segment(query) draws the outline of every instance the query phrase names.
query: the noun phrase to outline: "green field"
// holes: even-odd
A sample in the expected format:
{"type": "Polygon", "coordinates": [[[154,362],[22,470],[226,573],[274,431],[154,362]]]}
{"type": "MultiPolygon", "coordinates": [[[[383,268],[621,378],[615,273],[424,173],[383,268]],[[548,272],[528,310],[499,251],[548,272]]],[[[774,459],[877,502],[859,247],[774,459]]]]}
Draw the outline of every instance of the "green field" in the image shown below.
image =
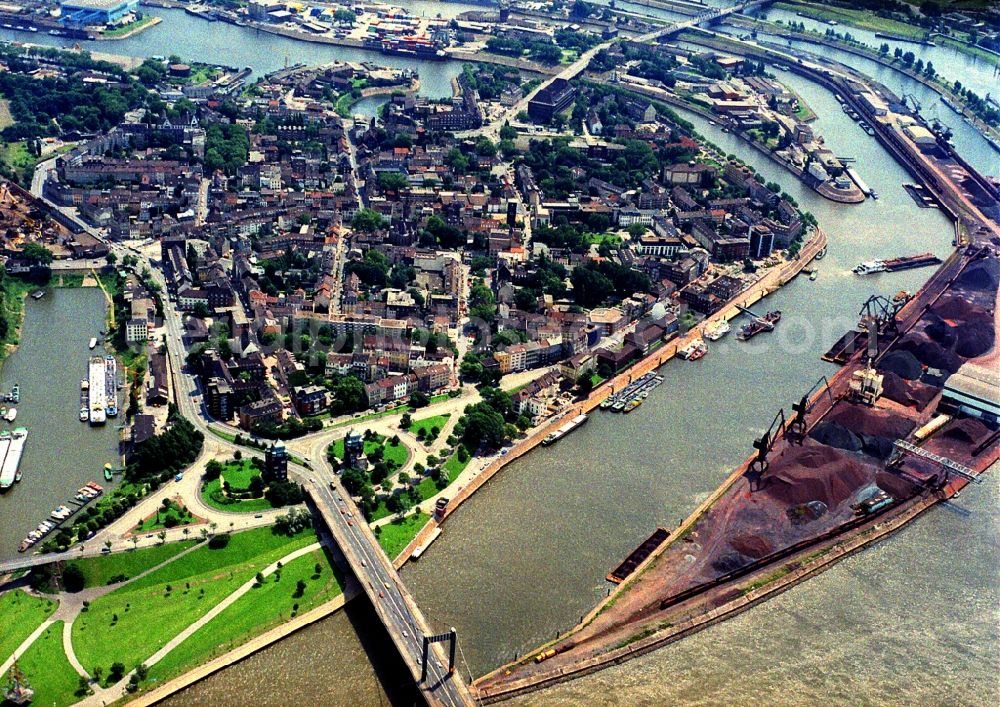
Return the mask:
{"type": "Polygon", "coordinates": [[[450,483],[454,482],[457,478],[468,465],[471,460],[471,456],[467,457],[465,462],[459,461],[457,451],[445,463],[442,468],[447,473],[449,482],[450,483]]]}
{"type": "Polygon", "coordinates": [[[174,649],[150,670],[150,678],[162,681],[226,652],[273,627],[338,596],[343,590],[343,580],[323,549],[318,549],[285,565],[280,571],[266,577],[263,584],[242,597],[174,649]],[[307,585],[301,596],[296,596],[296,582],[301,579],[307,585]],[[318,575],[314,572],[317,564],[322,568],[318,575]]]}
{"type": "Polygon", "coordinates": [[[79,659],[90,672],[99,665],[106,671],[113,662],[120,661],[130,669],[147,658],[269,563],[316,540],[314,531],[304,532],[292,538],[272,534],[270,527],[234,534],[227,548],[214,550],[206,545],[132,583],[93,601],[89,608],[73,624],[73,641],[79,659]]]}
{"type": "Polygon", "coordinates": [[[57,603],[51,600],[34,597],[21,590],[14,590],[0,596],[0,662],[5,661],[17,648],[41,623],[57,609],[57,603]]]}
{"type": "MultiPolygon", "coordinates": [[[[396,469],[402,467],[408,459],[409,455],[407,447],[401,443],[394,445],[382,435],[377,435],[364,442],[364,452],[366,456],[371,454],[374,449],[383,448],[385,460],[394,464],[396,469]]],[[[335,441],[331,446],[333,456],[339,459],[343,459],[344,455],[344,438],[335,441]]]]}
{"type": "Polygon", "coordinates": [[[16,122],[13,117],[10,111],[9,101],[5,99],[0,99],[0,131],[12,125],[16,122]]]}
{"type": "MultiPolygon", "coordinates": [[[[773,7],[796,12],[803,12],[805,15],[823,20],[834,20],[839,23],[870,30],[895,34],[901,36],[915,38],[923,38],[926,33],[923,28],[888,18],[881,17],[867,11],[807,3],[796,3],[778,2],[773,7]]],[[[839,32],[840,28],[833,28],[839,32]]]]}
{"type": "Polygon", "coordinates": [[[45,630],[18,661],[18,665],[30,687],[34,690],[32,703],[36,705],[69,705],[78,701],[85,694],[80,691],[80,677],[69,662],[64,652],[62,639],[63,621],[57,621],[45,630]]]}
{"type": "Polygon", "coordinates": [[[90,587],[108,585],[112,578],[119,577],[132,578],[151,568],[156,566],[194,545],[194,540],[165,544],[124,552],[76,560],[70,563],[80,568],[85,578],[85,586],[90,587]]]}
{"type": "Polygon", "coordinates": [[[419,439],[423,439],[427,443],[433,442],[437,436],[430,433],[434,427],[438,427],[438,433],[443,430],[450,417],[450,414],[432,416],[415,421],[408,431],[419,439]]]}
{"type": "Polygon", "coordinates": [[[227,504],[223,491],[223,482],[228,482],[233,491],[246,491],[250,486],[251,479],[261,474],[260,470],[252,464],[250,459],[225,462],[221,478],[206,482],[202,487],[202,497],[206,504],[216,509],[233,512],[249,512],[254,513],[273,508],[272,504],[264,497],[256,498],[232,498],[227,504]]]}
{"type": "Polygon", "coordinates": [[[158,530],[192,524],[195,520],[190,511],[172,499],[166,499],[169,505],[159,507],[156,513],[138,524],[135,530],[136,533],[147,533],[158,530]]]}
{"type": "Polygon", "coordinates": [[[380,544],[390,559],[395,559],[413,539],[430,518],[429,514],[418,512],[406,517],[401,521],[397,519],[390,523],[379,527],[378,539],[380,544]]]}

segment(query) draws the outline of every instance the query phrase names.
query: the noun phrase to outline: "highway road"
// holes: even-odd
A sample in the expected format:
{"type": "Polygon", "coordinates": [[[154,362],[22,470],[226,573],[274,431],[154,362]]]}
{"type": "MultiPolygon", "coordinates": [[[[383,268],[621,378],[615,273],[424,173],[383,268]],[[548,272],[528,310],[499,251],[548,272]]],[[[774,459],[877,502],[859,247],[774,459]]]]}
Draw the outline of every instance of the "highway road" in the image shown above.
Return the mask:
{"type": "Polygon", "coordinates": [[[327,523],[335,540],[349,562],[420,689],[429,703],[452,706],[473,704],[473,700],[457,666],[454,673],[448,674],[448,659],[441,643],[431,644],[426,680],[420,683],[423,637],[434,633],[420,613],[415,601],[406,589],[389,559],[381,549],[374,535],[350,497],[341,486],[336,475],[324,461],[306,487],[327,523]]]}

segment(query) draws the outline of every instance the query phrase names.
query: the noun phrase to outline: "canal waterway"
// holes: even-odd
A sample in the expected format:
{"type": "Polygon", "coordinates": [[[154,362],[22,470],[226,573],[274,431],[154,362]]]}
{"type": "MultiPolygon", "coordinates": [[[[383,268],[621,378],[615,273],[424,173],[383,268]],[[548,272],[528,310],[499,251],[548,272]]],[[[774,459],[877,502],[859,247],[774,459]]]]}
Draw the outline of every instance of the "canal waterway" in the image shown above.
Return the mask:
{"type": "Polygon", "coordinates": [[[20,387],[21,399],[15,424],[0,423],[4,429],[24,425],[29,434],[20,466],[24,478],[0,498],[0,559],[17,557],[17,547],[21,540],[58,505],[66,502],[85,482],[94,481],[110,487],[103,479],[103,465],[110,462],[117,466],[118,428],[113,422],[102,428],[93,428],[78,420],[80,381],[87,376],[88,341],[103,328],[106,306],[102,292],[96,288],[52,289],[42,300],[26,299],[25,318],[19,346],[3,363],[0,373],[0,391],[7,392],[16,382],[20,387]]]}
{"type": "MultiPolygon", "coordinates": [[[[882,197],[857,206],[841,206],[822,198],[734,136],[689,115],[700,131],[727,152],[738,154],[815,214],[830,236],[829,255],[819,263],[819,280],[799,279],[757,307],[782,309],[785,315],[776,333],[742,345],[731,337],[711,346],[710,354],[699,362],[672,361],[662,371],[667,381],[631,416],[594,413],[587,425],[552,447],[540,449],[508,467],[449,519],[440,538],[421,559],[402,570],[403,579],[434,626],[458,628],[464,668],[479,675],[571,627],[609,588],[603,576],[657,525],[674,526],[751,451],[750,440],[768,426],[779,406],[787,407],[832,367],[818,357],[855,320],[867,296],[917,289],[930,273],[924,270],[857,278],[849,270],[861,260],[930,250],[942,256],[949,251],[953,230],[938,210],[917,208],[900,185],[912,179],[875,141],[862,133],[827,91],[791,74],[781,76],[819,113],[818,128],[836,153],[858,156],[861,175],[882,197]]],[[[529,699],[533,703],[632,701],[639,703],[675,701],[747,703],[769,701],[810,702],[810,694],[842,703],[883,702],[886,694],[941,696],[968,703],[996,702],[997,624],[997,486],[970,488],[962,502],[970,514],[938,507],[908,529],[763,607],[638,661],[529,699]],[[912,687],[943,664],[950,674],[931,687],[912,687]],[[883,682],[897,689],[880,692],[883,682]]],[[[196,702],[212,698],[231,705],[245,700],[245,681],[270,678],[269,690],[295,702],[317,698],[313,670],[331,670],[358,687],[348,702],[371,704],[383,693],[363,684],[372,667],[367,656],[344,650],[330,635],[344,639],[350,619],[338,615],[299,635],[311,637],[309,653],[296,655],[295,671],[287,668],[288,654],[280,647],[265,650],[249,663],[225,671],[177,697],[196,702]]],[[[380,629],[362,624],[363,634],[380,629]]]]}

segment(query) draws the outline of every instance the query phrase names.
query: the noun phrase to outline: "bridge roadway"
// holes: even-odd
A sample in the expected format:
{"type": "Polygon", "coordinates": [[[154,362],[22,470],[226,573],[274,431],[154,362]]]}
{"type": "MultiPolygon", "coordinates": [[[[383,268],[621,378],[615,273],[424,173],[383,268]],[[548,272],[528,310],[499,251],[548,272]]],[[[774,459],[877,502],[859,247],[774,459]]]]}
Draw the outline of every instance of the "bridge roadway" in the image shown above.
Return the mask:
{"type": "Polygon", "coordinates": [[[426,679],[421,683],[423,637],[433,633],[423,617],[415,601],[399,577],[392,563],[382,550],[370,528],[347,493],[342,488],[336,475],[324,464],[324,470],[315,474],[315,483],[306,484],[308,492],[373,605],[379,617],[396,646],[428,704],[452,706],[473,704],[474,700],[457,667],[453,673],[448,673],[448,659],[440,643],[431,644],[426,679]]]}
{"type": "MultiPolygon", "coordinates": [[[[541,91],[548,87],[557,79],[571,80],[579,76],[586,68],[599,51],[607,49],[617,42],[624,41],[620,38],[615,38],[595,46],[581,54],[577,60],[567,66],[560,72],[545,81],[483,128],[456,133],[456,135],[473,137],[484,135],[494,141],[498,140],[499,130],[504,124],[511,122],[518,113],[527,109],[529,103],[541,91]]],[[[722,19],[730,15],[770,3],[773,0],[753,0],[725,8],[709,8],[690,19],[673,23],[631,39],[632,42],[648,44],[681,31],[722,19]]]]}

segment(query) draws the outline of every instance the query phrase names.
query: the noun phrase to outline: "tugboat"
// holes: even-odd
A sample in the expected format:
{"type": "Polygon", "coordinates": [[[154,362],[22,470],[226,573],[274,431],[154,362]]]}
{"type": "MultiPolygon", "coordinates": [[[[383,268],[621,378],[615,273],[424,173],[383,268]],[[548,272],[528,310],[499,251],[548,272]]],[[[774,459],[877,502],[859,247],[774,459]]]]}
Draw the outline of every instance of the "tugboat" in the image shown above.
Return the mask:
{"type": "Polygon", "coordinates": [[[865,275],[883,272],[886,270],[884,263],[880,260],[863,261],[853,269],[854,274],[861,275],[865,275]]]}
{"type": "Polygon", "coordinates": [[[708,350],[706,345],[702,339],[698,338],[689,343],[688,345],[678,351],[678,355],[683,359],[692,361],[700,359],[706,354],[708,350]]]}
{"type": "Polygon", "coordinates": [[[776,324],[780,321],[782,314],[780,310],[774,310],[769,312],[763,317],[754,317],[749,323],[742,326],[737,334],[737,338],[741,341],[746,341],[765,331],[773,331],[776,324]]]}

